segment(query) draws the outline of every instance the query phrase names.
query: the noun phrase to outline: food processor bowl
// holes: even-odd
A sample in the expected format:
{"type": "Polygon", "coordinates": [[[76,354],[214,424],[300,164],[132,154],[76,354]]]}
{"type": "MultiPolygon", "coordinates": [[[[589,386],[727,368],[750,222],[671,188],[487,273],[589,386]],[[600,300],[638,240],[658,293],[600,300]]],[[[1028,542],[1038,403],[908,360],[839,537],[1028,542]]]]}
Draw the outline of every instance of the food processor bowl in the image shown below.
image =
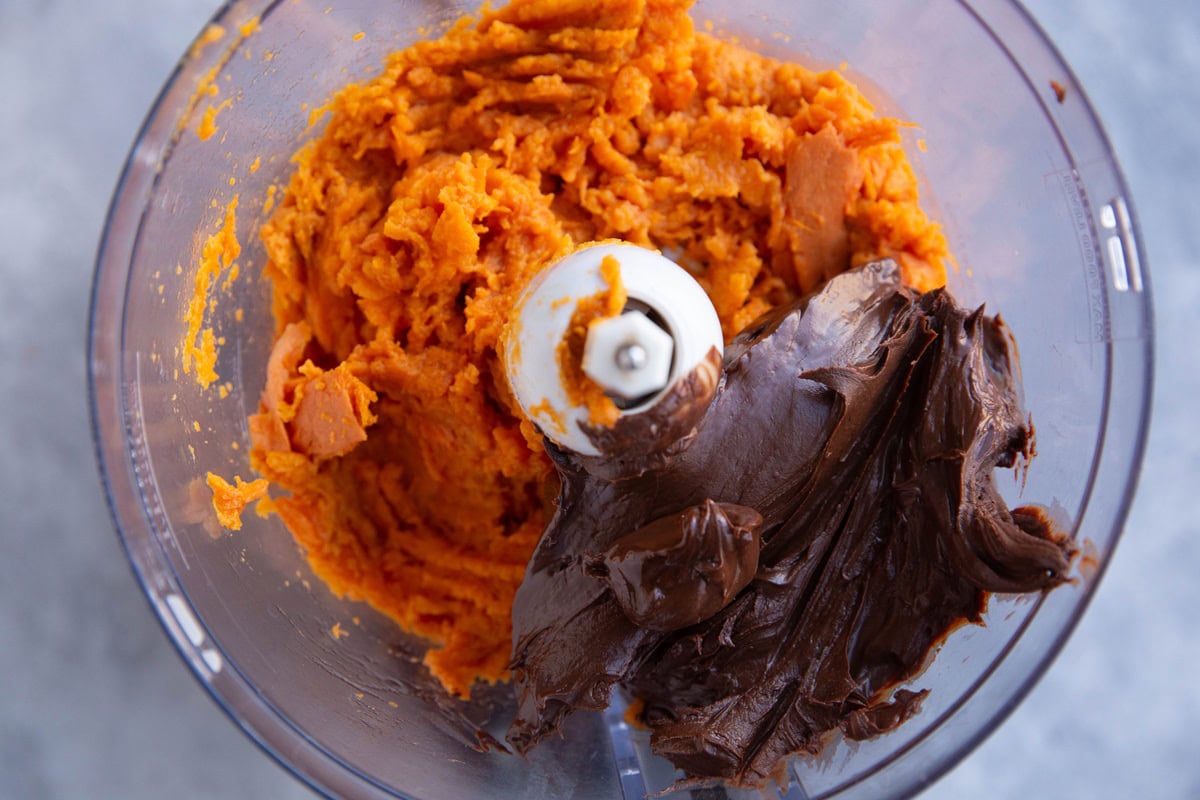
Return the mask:
{"type": "MultiPolygon", "coordinates": [[[[679,774],[650,753],[647,735],[624,724],[619,708],[571,716],[564,732],[524,758],[470,749],[434,707],[445,698],[421,666],[422,643],[364,605],[337,598],[314,576],[281,520],[248,513],[238,533],[216,526],[204,473],[250,477],[247,416],[256,410],[272,339],[269,287],[259,275],[265,256],[256,235],[269,196],[277,200],[293,167],[289,156],[322,126],[309,116],[346,82],[375,76],[388,53],[439,32],[476,4],[426,1],[238,0],[216,14],[224,36],[202,36],[172,74],[137,138],[118,186],[100,248],[93,292],[89,361],[91,404],[99,460],[117,530],[151,605],[197,678],[243,730],[294,773],[327,795],[351,798],[635,798],[669,787],[679,774]],[[210,313],[219,348],[220,385],[204,390],[180,369],[180,348],[201,249],[236,193],[241,275],[210,313]],[[195,132],[211,106],[216,130],[205,140],[195,132]]],[[[919,713],[895,731],[866,742],[833,741],[820,756],[791,758],[789,799],[908,797],[937,778],[997,727],[1047,667],[1081,616],[1115,547],[1134,492],[1146,434],[1152,378],[1152,322],[1148,281],[1129,194],[1101,126],[1067,66],[1024,10],[1014,0],[754,0],[699,0],[692,11],[698,23],[766,54],[848,72],[881,112],[915,122],[904,134],[930,216],[943,222],[957,263],[949,285],[964,304],[985,304],[1005,320],[1019,342],[1026,403],[1037,429],[1038,454],[1025,475],[998,474],[1008,503],[1044,502],[1082,549],[1075,581],[1042,596],[993,596],[983,626],[965,626],[952,634],[911,686],[932,690],[919,713]]],[[[510,689],[500,686],[477,691],[467,714],[499,737],[512,715],[510,689]]],[[[759,797],[759,791],[728,789],[728,797],[759,797]]]]}

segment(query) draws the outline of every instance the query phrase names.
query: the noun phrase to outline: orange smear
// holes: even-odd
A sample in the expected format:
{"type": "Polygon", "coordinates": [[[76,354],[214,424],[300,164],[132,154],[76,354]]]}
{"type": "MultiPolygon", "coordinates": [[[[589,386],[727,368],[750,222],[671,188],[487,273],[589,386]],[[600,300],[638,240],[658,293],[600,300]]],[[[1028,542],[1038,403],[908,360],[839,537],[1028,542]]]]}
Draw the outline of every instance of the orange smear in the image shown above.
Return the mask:
{"type": "Polygon", "coordinates": [[[254,33],[258,31],[260,19],[257,15],[249,19],[240,26],[239,27],[239,32],[241,39],[245,39],[254,33]]]}
{"type": "Polygon", "coordinates": [[[650,730],[642,719],[642,715],[645,709],[645,701],[640,698],[634,698],[627,707],[623,715],[623,721],[631,727],[640,730],[650,730]]]}
{"type": "Polygon", "coordinates": [[[210,23],[192,45],[189,51],[189,58],[198,58],[208,46],[217,42],[225,35],[225,29],[221,26],[214,23],[210,23]]]}
{"type": "Polygon", "coordinates": [[[621,279],[619,262],[610,254],[602,259],[600,273],[607,286],[605,290],[579,301],[573,314],[566,333],[556,349],[562,384],[566,390],[568,399],[574,405],[587,407],[590,423],[600,427],[611,427],[619,417],[619,409],[602,388],[583,371],[582,363],[588,332],[595,323],[620,315],[627,301],[627,294],[621,279]]]}
{"type": "Polygon", "coordinates": [[[567,431],[566,423],[562,415],[554,407],[547,398],[543,398],[540,402],[534,405],[530,409],[531,415],[548,420],[554,427],[559,434],[565,434],[567,431]]]}
{"type": "Polygon", "coordinates": [[[195,278],[193,294],[184,317],[187,329],[179,350],[184,374],[191,374],[194,366],[198,383],[205,389],[219,378],[216,370],[217,340],[211,327],[204,327],[204,320],[211,303],[210,293],[215,290],[223,273],[227,276],[226,289],[237,276],[235,260],[240,254],[241,248],[236,235],[236,212],[239,197],[235,194],[227,207],[217,231],[208,237],[201,248],[201,255],[195,278]]]}
{"type": "Polygon", "coordinates": [[[241,514],[247,505],[266,496],[269,484],[265,478],[246,483],[239,476],[235,476],[235,485],[230,484],[214,473],[207,472],[206,482],[212,492],[212,505],[222,526],[232,530],[240,530],[242,526],[241,514]]]}
{"type": "Polygon", "coordinates": [[[204,112],[197,128],[197,136],[202,141],[206,141],[219,130],[216,121],[217,115],[232,105],[232,99],[228,99],[215,106],[209,105],[204,112]]]}
{"type": "MultiPolygon", "coordinates": [[[[243,41],[258,30],[259,18],[253,17],[238,27],[238,35],[221,55],[216,63],[199,78],[195,91],[189,101],[187,110],[181,117],[181,129],[202,98],[215,97],[220,93],[217,81],[219,75],[243,41]]],[[[232,99],[227,99],[218,105],[210,105],[205,109],[197,126],[197,136],[202,141],[208,141],[217,130],[216,117],[232,104],[232,99]]],[[[207,47],[223,38],[226,32],[220,25],[210,24],[192,46],[187,57],[194,60],[200,58],[207,47]]]]}

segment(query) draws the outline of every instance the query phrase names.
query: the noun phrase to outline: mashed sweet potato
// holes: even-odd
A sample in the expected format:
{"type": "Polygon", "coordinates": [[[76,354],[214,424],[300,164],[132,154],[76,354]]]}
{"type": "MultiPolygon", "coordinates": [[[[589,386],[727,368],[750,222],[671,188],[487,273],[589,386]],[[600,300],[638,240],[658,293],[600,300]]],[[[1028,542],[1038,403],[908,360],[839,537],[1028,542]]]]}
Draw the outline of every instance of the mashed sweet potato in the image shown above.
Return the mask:
{"type": "Polygon", "coordinates": [[[368,603],[434,643],[426,663],[450,691],[466,696],[475,680],[504,680],[510,650],[512,598],[548,518],[552,473],[538,434],[522,416],[505,383],[497,347],[511,310],[533,274],[579,244],[611,237],[667,251],[691,269],[715,303],[727,339],[763,312],[858,264],[882,257],[897,258],[909,283],[924,291],[945,281],[946,240],[918,205],[917,183],[900,144],[897,121],[878,118],[860,92],[840,75],[773,60],[694,31],[687,0],[517,0],[391,56],[379,79],[347,87],[330,101],[325,131],[301,151],[283,198],[262,231],[278,332],[260,411],[251,421],[254,467],[284,493],[272,505],[306,551],[316,573],[337,593],[368,603]]]}

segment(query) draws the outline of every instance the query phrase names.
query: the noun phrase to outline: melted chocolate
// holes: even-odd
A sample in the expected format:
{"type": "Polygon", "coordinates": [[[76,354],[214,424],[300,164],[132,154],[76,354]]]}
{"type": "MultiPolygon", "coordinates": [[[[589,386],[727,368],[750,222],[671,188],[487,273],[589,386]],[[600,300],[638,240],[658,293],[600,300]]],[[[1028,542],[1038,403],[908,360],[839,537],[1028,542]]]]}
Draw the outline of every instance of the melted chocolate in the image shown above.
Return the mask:
{"type": "MultiPolygon", "coordinates": [[[[978,622],[989,592],[1030,592],[1062,583],[1073,546],[1032,510],[1009,511],[994,486],[993,470],[1028,457],[1033,438],[1018,399],[1012,345],[999,321],[958,308],[945,290],[919,295],[900,284],[895,264],[881,261],[835,278],[816,294],[759,320],[727,348],[716,394],[695,428],[673,446],[642,459],[589,459],[549,447],[563,480],[558,509],[536,550],[514,604],[514,671],[520,706],[507,740],[523,753],[556,728],[571,710],[604,708],[615,684],[623,684],[644,701],[654,750],[693,776],[750,785],[770,779],[790,752],[818,752],[831,730],[862,739],[896,727],[917,710],[924,693],[893,689],[918,672],[936,643],[962,621],[978,622]],[[723,544],[726,525],[700,512],[710,501],[746,507],[761,516],[760,547],[723,544]],[[702,578],[686,570],[685,552],[734,555],[728,575],[702,578]]],[[[754,519],[739,510],[742,530],[752,532],[754,519]]]]}
{"type": "Polygon", "coordinates": [[[725,607],[753,578],[758,564],[762,518],[756,511],[742,506],[708,500],[683,512],[661,518],[618,540],[603,557],[592,561],[591,573],[605,578],[619,606],[631,622],[642,627],[668,632],[704,621],[725,607]]]}

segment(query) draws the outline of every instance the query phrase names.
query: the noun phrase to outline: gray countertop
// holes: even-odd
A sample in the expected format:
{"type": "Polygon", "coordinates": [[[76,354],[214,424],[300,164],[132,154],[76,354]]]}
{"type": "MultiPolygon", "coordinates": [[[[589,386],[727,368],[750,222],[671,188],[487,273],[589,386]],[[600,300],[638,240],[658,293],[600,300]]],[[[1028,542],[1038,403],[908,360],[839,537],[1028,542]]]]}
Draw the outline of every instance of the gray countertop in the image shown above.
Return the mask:
{"type": "MultiPolygon", "coordinates": [[[[172,649],[140,593],[113,531],[95,469],[85,398],[85,319],[93,257],[110,193],[130,143],[160,84],[214,8],[211,0],[110,0],[104,3],[2,0],[0,8],[0,345],[5,368],[0,373],[0,780],[0,798],[312,798],[312,794],[259,751],[211,702],[172,649]]],[[[1200,661],[1200,525],[1194,512],[1200,487],[1200,430],[1195,411],[1200,381],[1193,326],[1200,306],[1200,223],[1194,198],[1200,181],[1200,4],[1190,0],[1031,0],[1028,5],[1076,70],[1109,131],[1132,187],[1155,287],[1158,381],[1149,453],[1125,536],[1095,601],[1062,655],[1021,707],[984,745],[925,794],[924,798],[1133,797],[1200,798],[1200,766],[1193,728],[1200,706],[1192,671],[1200,661]]]]}

